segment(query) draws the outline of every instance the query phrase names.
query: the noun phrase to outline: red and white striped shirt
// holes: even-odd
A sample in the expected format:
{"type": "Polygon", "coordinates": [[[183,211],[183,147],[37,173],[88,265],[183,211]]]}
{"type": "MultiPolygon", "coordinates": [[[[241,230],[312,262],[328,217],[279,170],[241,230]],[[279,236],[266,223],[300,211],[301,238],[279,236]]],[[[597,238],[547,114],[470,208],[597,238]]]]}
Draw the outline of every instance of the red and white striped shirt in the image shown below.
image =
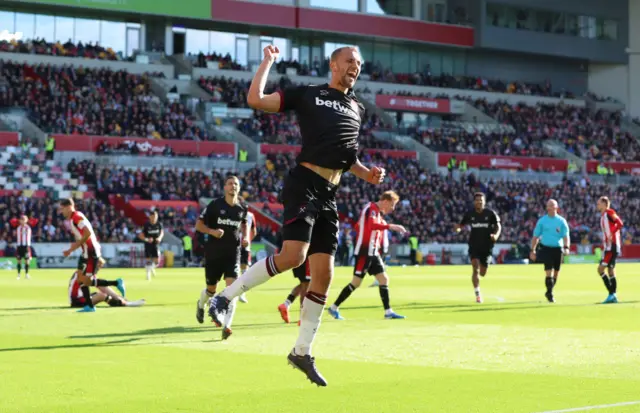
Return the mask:
{"type": "Polygon", "coordinates": [[[615,247],[616,253],[621,253],[621,229],[624,225],[623,222],[613,209],[609,208],[604,212],[602,214],[600,223],[603,234],[603,245],[605,251],[612,251],[615,247]]]}
{"type": "Polygon", "coordinates": [[[384,232],[390,227],[384,220],[376,203],[372,202],[365,206],[361,213],[356,227],[358,235],[354,251],[354,255],[363,255],[374,256],[379,254],[381,243],[384,232]]]}
{"type": "Polygon", "coordinates": [[[20,224],[16,229],[16,238],[18,246],[31,246],[31,242],[32,232],[31,227],[27,224],[20,224]]]}
{"type": "Polygon", "coordinates": [[[90,256],[101,257],[101,248],[96,235],[91,224],[84,214],[78,211],[74,211],[70,219],[70,228],[77,242],[81,239],[84,228],[88,229],[90,233],[90,236],[86,243],[82,245],[83,258],[89,258],[90,256]]]}
{"type": "Polygon", "coordinates": [[[69,286],[68,291],[70,304],[72,304],[74,299],[81,302],[84,302],[84,296],[80,285],[78,281],[78,272],[76,271],[71,278],[69,282],[69,286]]]}

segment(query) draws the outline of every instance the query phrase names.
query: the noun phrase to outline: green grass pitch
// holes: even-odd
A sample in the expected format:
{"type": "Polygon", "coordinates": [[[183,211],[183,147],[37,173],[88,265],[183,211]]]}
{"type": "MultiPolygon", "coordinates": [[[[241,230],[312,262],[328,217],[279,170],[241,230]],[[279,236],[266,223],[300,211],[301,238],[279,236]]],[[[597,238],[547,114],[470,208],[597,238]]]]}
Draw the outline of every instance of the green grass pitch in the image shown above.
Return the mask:
{"type": "MultiPolygon", "coordinates": [[[[341,308],[346,321],[335,321],[325,313],[314,349],[318,367],[329,381],[329,388],[318,388],[286,364],[286,356],[296,340],[297,326],[283,324],[276,309],[296,282],[289,272],[248,293],[249,304],[239,304],[232,338],[222,343],[220,330],[208,322],[200,326],[195,319],[195,304],[204,283],[203,269],[160,269],[153,282],[146,282],[144,269],[104,269],[100,278],[125,278],[130,299],[146,298],[148,305],[141,308],[109,308],[101,305],[95,314],[78,314],[67,307],[67,283],[72,270],[33,270],[31,281],[15,280],[15,271],[0,271],[0,412],[67,412],[332,412],[541,412],[640,401],[640,264],[618,265],[619,305],[599,305],[607,295],[594,265],[565,265],[556,288],[556,304],[545,303],[543,276],[541,266],[493,266],[482,283],[485,304],[475,304],[469,266],[389,268],[392,307],[407,320],[384,320],[377,288],[366,288],[373,281],[370,276],[341,308]]],[[[339,268],[328,299],[330,303],[351,277],[351,268],[339,268]]],[[[640,412],[640,404],[606,407],[597,411],[640,412]]],[[[299,305],[297,300],[291,317],[297,322],[299,305]]]]}

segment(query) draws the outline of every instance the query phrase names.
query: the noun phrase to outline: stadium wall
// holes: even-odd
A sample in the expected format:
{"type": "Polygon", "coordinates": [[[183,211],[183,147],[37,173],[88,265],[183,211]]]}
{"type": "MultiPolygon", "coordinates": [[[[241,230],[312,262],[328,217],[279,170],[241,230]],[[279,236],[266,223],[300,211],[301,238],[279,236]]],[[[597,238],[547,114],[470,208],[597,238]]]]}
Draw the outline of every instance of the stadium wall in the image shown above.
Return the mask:
{"type": "Polygon", "coordinates": [[[619,65],[591,63],[589,66],[588,79],[588,90],[602,97],[613,97],[628,107],[629,103],[629,65],[619,65]]]}
{"type": "Polygon", "coordinates": [[[640,0],[630,0],[628,13],[629,17],[629,47],[627,51],[629,55],[628,104],[627,108],[629,113],[632,117],[640,117],[640,23],[640,0]]]}

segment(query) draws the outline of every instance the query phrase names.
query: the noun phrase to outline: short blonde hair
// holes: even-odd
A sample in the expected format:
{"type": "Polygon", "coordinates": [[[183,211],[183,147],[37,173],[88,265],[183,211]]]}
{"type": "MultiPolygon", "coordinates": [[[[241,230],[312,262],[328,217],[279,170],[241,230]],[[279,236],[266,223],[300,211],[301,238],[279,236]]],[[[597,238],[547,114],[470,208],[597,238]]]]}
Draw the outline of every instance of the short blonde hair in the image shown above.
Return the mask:
{"type": "Polygon", "coordinates": [[[400,198],[398,194],[394,191],[393,190],[389,190],[384,192],[381,196],[380,200],[383,201],[389,200],[391,201],[398,202],[400,198]]]}

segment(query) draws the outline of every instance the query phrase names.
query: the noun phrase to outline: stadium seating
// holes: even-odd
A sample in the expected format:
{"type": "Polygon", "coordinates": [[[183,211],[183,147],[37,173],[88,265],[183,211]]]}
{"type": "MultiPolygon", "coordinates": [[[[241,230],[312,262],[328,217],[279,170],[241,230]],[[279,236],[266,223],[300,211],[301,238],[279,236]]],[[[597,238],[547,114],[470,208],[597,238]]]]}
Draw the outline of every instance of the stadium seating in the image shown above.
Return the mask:
{"type": "Polygon", "coordinates": [[[0,104],[26,109],[31,120],[44,131],[51,133],[143,137],[161,139],[214,140],[207,132],[193,125],[194,118],[184,105],[173,103],[161,108],[160,100],[150,92],[149,76],[158,76],[160,74],[136,75],[121,71],[82,68],[22,65],[4,61],[1,72],[10,84],[9,92],[0,95],[0,104]]]}
{"type": "Polygon", "coordinates": [[[67,42],[63,44],[59,42],[49,42],[43,39],[34,39],[30,40],[8,41],[4,40],[0,41],[0,52],[46,55],[54,56],[73,57],[104,60],[124,60],[120,53],[116,53],[110,48],[106,48],[98,44],[77,42],[77,43],[67,42]]]}

